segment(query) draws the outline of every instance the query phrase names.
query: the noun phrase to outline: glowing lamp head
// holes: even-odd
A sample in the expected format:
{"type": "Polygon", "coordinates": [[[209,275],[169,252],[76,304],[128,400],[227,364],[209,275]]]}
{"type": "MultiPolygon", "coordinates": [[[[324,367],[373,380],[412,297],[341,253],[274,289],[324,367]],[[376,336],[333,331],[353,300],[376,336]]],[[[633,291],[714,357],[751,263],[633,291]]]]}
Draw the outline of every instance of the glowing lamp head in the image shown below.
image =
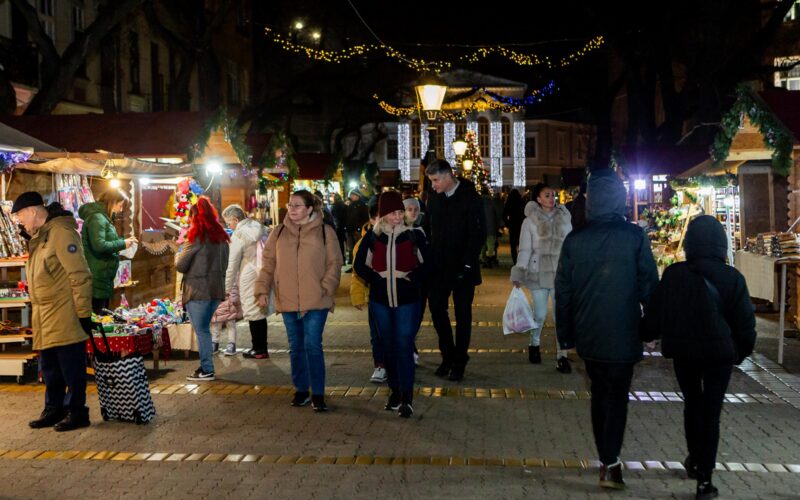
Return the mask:
{"type": "Polygon", "coordinates": [[[469,172],[472,169],[474,161],[471,159],[466,159],[462,161],[464,170],[469,172]]]}
{"type": "Polygon", "coordinates": [[[634,189],[637,190],[642,190],[646,189],[647,185],[647,184],[645,179],[636,179],[634,182],[634,189]]]}
{"type": "Polygon", "coordinates": [[[109,184],[112,189],[119,189],[121,185],[121,184],[120,180],[116,178],[112,178],[111,180],[110,178],[109,184]]]}
{"type": "Polygon", "coordinates": [[[452,143],[452,145],[454,152],[457,156],[462,156],[465,154],[467,147],[468,146],[466,142],[462,140],[457,140],[452,143]]]}
{"type": "Polygon", "coordinates": [[[415,87],[419,104],[425,112],[429,120],[434,121],[441,108],[447,90],[447,86],[434,84],[422,84],[415,87]]]}
{"type": "Polygon", "coordinates": [[[209,160],[206,164],[206,173],[213,175],[221,173],[222,169],[222,163],[218,160],[209,160]]]}

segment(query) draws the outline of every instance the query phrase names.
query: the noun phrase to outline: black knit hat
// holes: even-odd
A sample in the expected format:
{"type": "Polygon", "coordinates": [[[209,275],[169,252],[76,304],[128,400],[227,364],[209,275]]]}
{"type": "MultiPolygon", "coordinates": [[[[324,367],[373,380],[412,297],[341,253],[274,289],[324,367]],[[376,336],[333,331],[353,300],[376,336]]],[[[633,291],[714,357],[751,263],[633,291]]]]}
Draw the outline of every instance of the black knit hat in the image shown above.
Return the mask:
{"type": "Polygon", "coordinates": [[[12,214],[16,213],[25,208],[35,206],[44,206],[44,201],[40,193],[36,192],[26,192],[22,194],[14,201],[11,212],[12,214]]]}

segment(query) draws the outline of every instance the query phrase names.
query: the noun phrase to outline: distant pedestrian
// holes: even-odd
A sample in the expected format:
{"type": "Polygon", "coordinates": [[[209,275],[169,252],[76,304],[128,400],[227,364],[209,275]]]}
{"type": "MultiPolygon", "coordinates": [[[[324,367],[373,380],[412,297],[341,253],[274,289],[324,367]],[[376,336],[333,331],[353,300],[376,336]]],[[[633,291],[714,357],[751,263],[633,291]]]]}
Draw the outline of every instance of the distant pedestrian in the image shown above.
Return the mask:
{"type": "Polygon", "coordinates": [[[517,264],[518,251],[521,227],[525,218],[524,210],[525,206],[522,197],[517,189],[512,189],[509,193],[503,209],[503,218],[505,226],[508,228],[513,266],[517,264]]]}
{"type": "Polygon", "coordinates": [[[578,355],[584,359],[587,373],[591,381],[591,411],[594,436],[601,464],[600,487],[624,489],[620,456],[627,416],[628,396],[635,363],[642,359],[643,346],[640,336],[641,305],[646,304],[658,282],[658,274],[647,237],[640,227],[625,221],[626,189],[615,171],[605,169],[592,172],[588,185],[587,210],[587,226],[568,235],[563,243],[555,283],[555,299],[557,336],[561,349],[577,348],[578,355]]]}
{"type": "Polygon", "coordinates": [[[325,389],[325,367],[322,338],[327,317],[334,307],[334,297],[340,281],[342,262],[342,255],[338,247],[334,228],[324,223],[320,200],[308,191],[298,190],[292,194],[287,205],[288,213],[285,221],[271,232],[264,249],[261,269],[255,284],[254,293],[260,307],[268,307],[273,286],[275,311],[282,313],[290,348],[291,371],[295,392],[291,405],[299,407],[311,404],[315,412],[323,412],[328,410],[324,397],[325,389]]]}
{"type": "Polygon", "coordinates": [[[347,248],[349,256],[348,263],[352,264],[354,257],[353,249],[356,243],[361,237],[361,228],[369,221],[368,208],[361,192],[357,190],[352,190],[348,195],[349,201],[346,207],[345,216],[345,224],[347,240],[347,248]]]}
{"type": "Polygon", "coordinates": [[[405,209],[400,192],[387,190],[380,195],[378,206],[379,222],[363,238],[354,265],[356,273],[370,285],[370,295],[369,308],[379,336],[383,343],[389,385],[391,392],[385,410],[398,411],[399,416],[407,418],[413,414],[414,356],[414,340],[419,314],[422,282],[426,279],[428,260],[428,245],[423,230],[413,228],[412,221],[405,219],[405,209]]]}
{"type": "Polygon", "coordinates": [[[428,285],[429,305],[433,323],[438,336],[442,362],[434,374],[455,381],[462,380],[469,357],[468,352],[471,334],[472,309],[475,287],[481,283],[480,262],[480,253],[486,239],[486,225],[482,201],[471,181],[456,178],[449,163],[444,160],[436,160],[427,167],[426,174],[430,181],[434,192],[430,193],[425,218],[426,233],[430,240],[432,266],[428,285]],[[448,301],[452,293],[456,323],[455,341],[448,311],[448,301]]]}
{"type": "Polygon", "coordinates": [[[704,214],[690,222],[685,237],[686,262],[676,263],[667,268],[646,309],[645,322],[646,340],[661,338],[663,357],[673,359],[674,370],[684,398],[684,424],[688,453],[684,466],[689,477],[697,480],[696,499],[712,498],[718,496],[718,490],[712,483],[712,474],[715,468],[720,428],[720,416],[733,366],[739,364],[752,353],[756,337],[754,312],[744,277],[738,270],[726,264],[728,239],[723,227],[717,219],[704,214]]]}
{"type": "MultiPolygon", "coordinates": [[[[533,189],[534,201],[529,202],[525,208],[526,218],[522,224],[518,258],[520,263],[511,268],[511,280],[517,288],[523,285],[530,290],[533,303],[534,318],[538,326],[532,331],[528,350],[530,362],[534,364],[541,363],[540,343],[541,332],[547,319],[548,299],[552,299],[554,311],[556,306],[555,288],[555,278],[559,257],[564,240],[571,230],[570,214],[563,205],[557,205],[554,189],[541,183],[533,189]]],[[[572,372],[566,350],[556,349],[557,371],[567,374],[572,372]]]]}

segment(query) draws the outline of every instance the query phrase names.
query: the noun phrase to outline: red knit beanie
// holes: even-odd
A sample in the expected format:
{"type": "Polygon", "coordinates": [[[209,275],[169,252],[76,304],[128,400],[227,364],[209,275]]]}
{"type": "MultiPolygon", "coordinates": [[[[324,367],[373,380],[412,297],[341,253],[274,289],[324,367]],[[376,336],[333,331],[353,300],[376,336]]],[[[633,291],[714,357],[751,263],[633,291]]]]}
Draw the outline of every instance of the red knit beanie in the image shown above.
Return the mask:
{"type": "Polygon", "coordinates": [[[386,191],[381,194],[378,201],[378,213],[379,217],[383,217],[395,211],[405,211],[405,207],[400,193],[396,191],[386,191]]]}

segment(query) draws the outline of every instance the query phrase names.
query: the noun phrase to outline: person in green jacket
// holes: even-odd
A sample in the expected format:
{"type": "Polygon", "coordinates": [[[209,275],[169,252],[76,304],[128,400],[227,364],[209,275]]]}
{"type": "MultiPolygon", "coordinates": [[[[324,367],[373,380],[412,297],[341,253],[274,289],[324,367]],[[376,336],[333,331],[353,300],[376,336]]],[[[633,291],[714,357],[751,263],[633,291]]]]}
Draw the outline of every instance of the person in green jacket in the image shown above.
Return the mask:
{"type": "Polygon", "coordinates": [[[99,197],[97,202],[86,204],[80,207],[78,213],[83,222],[82,239],[85,256],[92,275],[92,310],[97,314],[101,314],[103,308],[108,308],[114,289],[114,281],[119,264],[119,251],[129,247],[137,240],[133,237],[124,239],[119,236],[112,222],[115,214],[122,213],[127,201],[125,197],[117,190],[108,190],[99,197]]]}

